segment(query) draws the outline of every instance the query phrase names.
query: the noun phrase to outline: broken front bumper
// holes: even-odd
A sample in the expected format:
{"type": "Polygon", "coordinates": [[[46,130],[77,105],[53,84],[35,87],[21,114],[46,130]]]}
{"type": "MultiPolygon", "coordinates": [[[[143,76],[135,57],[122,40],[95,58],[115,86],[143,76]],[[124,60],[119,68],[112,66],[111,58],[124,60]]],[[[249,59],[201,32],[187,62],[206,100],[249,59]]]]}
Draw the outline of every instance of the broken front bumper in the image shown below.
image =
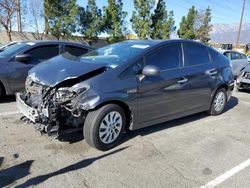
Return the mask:
{"type": "Polygon", "coordinates": [[[36,122],[37,122],[39,118],[38,111],[35,109],[27,105],[23,99],[22,101],[21,95],[23,94],[19,93],[16,93],[16,101],[18,110],[26,117],[30,120],[35,123],[36,122]]]}
{"type": "MultiPolygon", "coordinates": [[[[17,107],[21,113],[31,121],[34,123],[40,122],[39,121],[40,117],[40,113],[42,113],[37,110],[38,109],[33,108],[26,104],[24,100],[22,98],[22,93],[16,93],[16,99],[17,107]]],[[[48,109],[42,109],[42,112],[43,116],[49,117],[48,116],[48,109]]]]}

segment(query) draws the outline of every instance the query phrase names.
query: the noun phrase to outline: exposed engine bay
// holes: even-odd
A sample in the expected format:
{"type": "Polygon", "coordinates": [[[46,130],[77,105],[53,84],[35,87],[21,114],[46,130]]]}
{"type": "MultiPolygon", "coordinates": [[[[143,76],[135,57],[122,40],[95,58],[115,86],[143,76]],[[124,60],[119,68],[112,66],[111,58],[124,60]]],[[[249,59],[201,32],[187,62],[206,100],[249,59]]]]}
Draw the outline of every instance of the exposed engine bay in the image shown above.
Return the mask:
{"type": "Polygon", "coordinates": [[[42,133],[46,133],[50,136],[57,138],[61,135],[67,133],[81,130],[83,126],[88,110],[92,110],[94,104],[99,100],[99,96],[92,90],[90,92],[90,86],[84,82],[86,80],[90,78],[100,74],[106,71],[108,67],[102,67],[87,73],[81,76],[72,78],[68,77],[57,83],[53,85],[48,86],[43,83],[36,78],[34,74],[30,74],[27,79],[25,85],[26,91],[22,93],[16,93],[17,105],[20,111],[25,115],[21,119],[29,123],[33,123],[36,129],[42,133]]]}

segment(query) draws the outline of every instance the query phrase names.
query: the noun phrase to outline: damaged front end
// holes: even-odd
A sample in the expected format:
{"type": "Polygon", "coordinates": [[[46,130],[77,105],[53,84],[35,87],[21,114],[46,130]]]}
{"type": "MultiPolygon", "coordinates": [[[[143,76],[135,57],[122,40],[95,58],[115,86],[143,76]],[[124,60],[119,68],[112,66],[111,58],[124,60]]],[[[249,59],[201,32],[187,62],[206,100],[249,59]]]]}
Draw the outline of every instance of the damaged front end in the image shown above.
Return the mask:
{"type": "MultiPolygon", "coordinates": [[[[22,93],[17,93],[16,96],[18,109],[23,113],[24,117],[21,119],[29,122],[34,123],[36,129],[42,133],[46,133],[50,136],[57,138],[61,135],[72,132],[78,131],[82,129],[88,110],[92,109],[99,99],[99,96],[92,91],[89,91],[91,87],[82,81],[87,78],[85,74],[84,78],[80,77],[73,79],[65,80],[56,85],[52,87],[41,84],[36,81],[32,80],[32,77],[28,77],[26,81],[26,92],[22,93]]],[[[105,69],[96,70],[87,76],[93,76],[105,71],[105,69]]]]}
{"type": "Polygon", "coordinates": [[[237,78],[236,82],[236,86],[238,90],[245,89],[250,90],[250,66],[247,67],[242,71],[241,75],[237,78]]]}

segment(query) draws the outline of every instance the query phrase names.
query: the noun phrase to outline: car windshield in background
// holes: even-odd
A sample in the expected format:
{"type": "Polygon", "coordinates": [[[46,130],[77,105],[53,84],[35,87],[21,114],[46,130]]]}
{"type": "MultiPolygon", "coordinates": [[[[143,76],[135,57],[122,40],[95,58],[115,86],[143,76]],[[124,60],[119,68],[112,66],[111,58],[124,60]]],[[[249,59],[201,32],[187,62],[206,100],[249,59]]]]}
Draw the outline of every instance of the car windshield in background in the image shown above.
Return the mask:
{"type": "Polygon", "coordinates": [[[124,63],[125,63],[135,57],[149,47],[151,46],[147,44],[126,43],[124,43],[126,42],[122,43],[119,43],[111,45],[98,49],[95,50],[82,56],[81,55],[81,60],[88,60],[88,62],[99,63],[108,63],[108,65],[112,68],[114,68],[124,63]]]}
{"type": "Polygon", "coordinates": [[[26,43],[18,43],[14,44],[10,46],[5,49],[3,50],[5,51],[0,52],[0,58],[6,58],[11,57],[16,54],[20,51],[21,51],[27,47],[29,45],[26,43]]]}

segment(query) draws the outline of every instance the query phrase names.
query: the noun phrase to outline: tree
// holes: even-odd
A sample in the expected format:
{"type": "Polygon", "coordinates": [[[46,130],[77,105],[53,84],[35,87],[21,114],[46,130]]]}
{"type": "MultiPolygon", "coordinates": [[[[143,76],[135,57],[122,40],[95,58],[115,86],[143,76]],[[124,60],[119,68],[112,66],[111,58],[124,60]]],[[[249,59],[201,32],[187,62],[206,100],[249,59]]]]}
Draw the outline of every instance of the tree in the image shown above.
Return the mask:
{"type": "Polygon", "coordinates": [[[86,9],[82,7],[80,7],[79,12],[79,31],[82,35],[83,34],[84,39],[88,41],[91,44],[93,42],[97,41],[98,37],[99,34],[103,31],[102,24],[102,13],[100,9],[96,6],[96,4],[95,0],[88,0],[88,5],[87,3],[86,9]]]}
{"type": "Polygon", "coordinates": [[[108,6],[106,7],[104,7],[103,27],[105,32],[110,36],[107,38],[109,43],[112,43],[120,41],[124,39],[123,30],[124,25],[124,20],[127,15],[127,12],[123,11],[123,5],[122,0],[108,0],[108,6]]]}
{"type": "Polygon", "coordinates": [[[12,41],[11,33],[13,24],[12,21],[13,18],[15,14],[16,10],[16,4],[15,0],[0,0],[0,25],[3,27],[6,32],[8,36],[9,41],[12,41]]]}
{"type": "Polygon", "coordinates": [[[174,26],[173,11],[170,11],[169,15],[166,9],[166,5],[164,0],[159,0],[154,11],[154,13],[151,18],[152,20],[151,28],[152,28],[151,38],[154,39],[166,39],[170,38],[170,34],[176,29],[174,26]]]}
{"type": "Polygon", "coordinates": [[[48,34],[49,32],[49,12],[51,5],[52,3],[53,5],[53,1],[49,0],[44,0],[44,23],[45,27],[44,31],[45,29],[45,34],[48,34]]]}
{"type": "Polygon", "coordinates": [[[44,17],[43,6],[42,2],[39,0],[29,0],[29,2],[28,6],[30,11],[30,16],[29,14],[30,20],[30,26],[34,28],[36,34],[35,38],[39,40],[42,40],[43,38],[43,34],[45,33],[40,33],[42,23],[41,22],[41,21],[44,17]]]}
{"type": "Polygon", "coordinates": [[[194,26],[197,14],[197,11],[196,11],[194,6],[193,5],[191,9],[190,7],[187,17],[183,16],[181,22],[180,21],[180,26],[178,30],[178,34],[180,38],[189,39],[196,39],[196,35],[194,26]]]}
{"type": "Polygon", "coordinates": [[[211,20],[211,10],[209,6],[206,10],[199,11],[199,13],[197,15],[195,23],[196,34],[196,38],[202,42],[206,44],[210,40],[209,33],[212,29],[212,25],[210,24],[211,20]]]}
{"type": "MultiPolygon", "coordinates": [[[[45,3],[45,16],[48,21],[47,30],[48,32],[59,40],[62,37],[66,38],[76,31],[76,20],[78,11],[78,7],[76,3],[76,0],[46,0],[45,3]]],[[[46,27],[46,23],[45,26],[46,27]]]]}
{"type": "Polygon", "coordinates": [[[146,39],[150,38],[151,34],[151,27],[152,23],[151,18],[151,11],[153,7],[154,3],[154,1],[152,0],[144,1],[146,0],[134,0],[134,6],[135,10],[133,11],[131,20],[130,20],[132,23],[132,28],[140,39],[146,39]]]}

